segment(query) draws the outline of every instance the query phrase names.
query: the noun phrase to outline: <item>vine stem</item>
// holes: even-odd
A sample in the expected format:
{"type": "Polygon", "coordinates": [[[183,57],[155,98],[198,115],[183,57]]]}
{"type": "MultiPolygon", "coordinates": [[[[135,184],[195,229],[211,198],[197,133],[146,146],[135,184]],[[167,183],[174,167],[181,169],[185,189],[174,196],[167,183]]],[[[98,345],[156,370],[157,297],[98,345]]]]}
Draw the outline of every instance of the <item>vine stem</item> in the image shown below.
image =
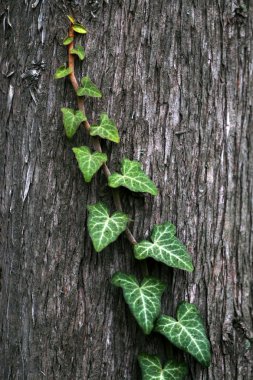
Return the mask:
{"type": "MultiPolygon", "coordinates": [[[[74,48],[74,38],[75,34],[72,23],[69,28],[68,35],[69,37],[73,38],[72,42],[68,46],[68,66],[71,70],[69,77],[73,88],[76,93],[79,86],[77,79],[75,75],[75,58],[73,54],[71,54],[71,49],[74,48]]],[[[117,210],[122,211],[122,206],[120,196],[118,189],[112,189],[112,192],[114,204],[117,210]]],[[[79,110],[86,116],[85,109],[84,97],[77,96],[77,101],[79,110]]],[[[137,241],[128,227],[125,232],[127,238],[132,245],[136,245],[137,241]]],[[[99,138],[93,137],[92,136],[93,146],[95,150],[102,153],[102,149],[99,138]]],[[[142,272],[144,276],[149,276],[149,270],[145,260],[141,262],[142,272]]],[[[103,164],[102,168],[104,173],[107,179],[111,174],[111,173],[107,165],[103,164]]],[[[171,345],[166,341],[166,352],[169,358],[171,357],[172,351],[171,345]]],[[[84,121],[84,127],[89,135],[90,124],[88,120],[84,121]]]]}
{"type": "MultiPolygon", "coordinates": [[[[79,85],[75,75],[75,58],[71,51],[74,47],[74,34],[75,36],[72,23],[69,28],[68,36],[73,38],[72,42],[68,46],[68,66],[71,70],[71,73],[69,74],[69,78],[71,82],[73,89],[77,92],[79,85]]],[[[116,189],[112,189],[113,198],[114,204],[117,210],[122,211],[122,206],[119,191],[116,189]]],[[[125,232],[127,238],[132,245],[136,245],[137,241],[129,229],[128,227],[125,232]]],[[[77,96],[78,109],[86,115],[85,110],[84,98],[77,96]]],[[[93,138],[93,145],[95,150],[102,153],[102,150],[99,138],[93,138]]],[[[107,165],[104,163],[102,168],[104,173],[107,179],[111,174],[111,173],[107,165]]],[[[148,270],[146,262],[143,262],[142,264],[144,274],[148,276],[148,270]]],[[[88,134],[90,128],[90,124],[87,119],[84,123],[85,128],[88,134]]]]}

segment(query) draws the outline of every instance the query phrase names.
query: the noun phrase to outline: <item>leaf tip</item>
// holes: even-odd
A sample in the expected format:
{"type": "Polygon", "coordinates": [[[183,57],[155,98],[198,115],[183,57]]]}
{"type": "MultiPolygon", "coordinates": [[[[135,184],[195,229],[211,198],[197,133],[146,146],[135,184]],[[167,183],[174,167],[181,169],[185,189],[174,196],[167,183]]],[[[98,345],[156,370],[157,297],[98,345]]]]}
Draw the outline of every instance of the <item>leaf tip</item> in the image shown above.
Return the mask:
{"type": "Polygon", "coordinates": [[[69,15],[67,15],[67,17],[71,23],[72,24],[76,23],[75,22],[75,20],[73,16],[69,15]]]}
{"type": "Polygon", "coordinates": [[[210,352],[210,357],[206,360],[205,361],[204,363],[203,361],[203,365],[208,368],[209,366],[210,368],[211,362],[211,354],[210,352]]]}
{"type": "Polygon", "coordinates": [[[118,286],[118,278],[119,272],[115,272],[117,273],[114,273],[111,279],[111,284],[115,286],[118,286]]]}
{"type": "Polygon", "coordinates": [[[188,272],[192,273],[194,271],[194,267],[192,263],[189,267],[188,272]]]}
{"type": "Polygon", "coordinates": [[[82,92],[82,88],[80,87],[79,87],[76,92],[77,96],[83,96],[82,92]]]}
{"type": "Polygon", "coordinates": [[[159,188],[155,187],[151,194],[151,195],[156,196],[157,196],[159,192],[158,193],[158,189],[159,188]]]}

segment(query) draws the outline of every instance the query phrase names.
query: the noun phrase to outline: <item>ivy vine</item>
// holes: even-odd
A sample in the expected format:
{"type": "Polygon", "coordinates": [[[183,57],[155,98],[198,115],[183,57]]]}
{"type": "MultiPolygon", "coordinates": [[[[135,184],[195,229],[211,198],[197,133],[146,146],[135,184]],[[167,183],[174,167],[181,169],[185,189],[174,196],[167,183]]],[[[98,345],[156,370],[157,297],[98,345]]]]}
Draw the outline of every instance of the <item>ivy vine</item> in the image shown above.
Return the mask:
{"type": "MultiPolygon", "coordinates": [[[[151,258],[168,266],[190,272],[194,270],[192,259],[186,248],[175,236],[176,230],[175,226],[169,221],[153,227],[150,239],[137,242],[128,227],[129,219],[128,215],[123,212],[118,187],[125,187],[134,192],[148,193],[155,196],[159,193],[155,184],[142,169],[141,163],[125,158],[121,163],[121,173],[111,173],[107,165],[108,158],[101,148],[100,139],[106,139],[117,144],[121,141],[115,122],[105,113],[101,114],[97,125],[90,125],[85,112],[84,101],[85,97],[101,98],[102,94],[100,90],[87,75],[81,79],[81,85],[77,81],[74,70],[75,58],[85,59],[85,52],[83,47],[74,45],[75,32],[81,34],[87,34],[86,28],[75,20],[72,16],[68,16],[70,23],[68,34],[62,44],[68,47],[68,65],[62,65],[56,70],[55,78],[60,79],[68,76],[77,96],[78,109],[61,108],[63,116],[63,123],[66,135],[69,139],[73,138],[79,127],[83,122],[87,132],[93,137],[93,151],[87,146],[74,147],[73,151],[79,167],[85,182],[89,183],[97,172],[102,168],[111,188],[116,211],[111,213],[107,205],[101,202],[88,206],[88,231],[96,252],[100,252],[119,237],[124,231],[133,248],[134,255],[137,260],[143,260],[151,258]]],[[[179,303],[175,319],[167,315],[161,315],[161,298],[166,286],[162,281],[149,275],[145,265],[145,277],[140,283],[135,276],[121,272],[114,273],[111,283],[123,290],[123,296],[138,324],[145,334],[149,334],[153,331],[160,333],[167,338],[169,342],[193,356],[198,362],[207,367],[210,365],[211,357],[210,344],[199,311],[195,305],[187,302],[179,303]]],[[[138,358],[143,380],[183,380],[187,374],[187,367],[183,362],[168,361],[163,367],[158,357],[142,353],[138,358]]]]}

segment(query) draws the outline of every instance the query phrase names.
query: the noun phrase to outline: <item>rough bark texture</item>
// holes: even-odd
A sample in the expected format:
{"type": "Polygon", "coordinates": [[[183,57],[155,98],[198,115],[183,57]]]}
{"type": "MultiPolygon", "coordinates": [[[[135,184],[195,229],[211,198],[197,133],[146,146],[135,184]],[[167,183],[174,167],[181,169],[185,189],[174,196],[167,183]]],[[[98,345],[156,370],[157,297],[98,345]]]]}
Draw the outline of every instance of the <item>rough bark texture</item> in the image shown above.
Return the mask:
{"type": "Polygon", "coordinates": [[[53,76],[56,68],[66,61],[66,49],[61,44],[68,25],[65,15],[73,13],[91,30],[85,41],[87,57],[84,65],[78,64],[79,77],[87,73],[103,89],[102,101],[87,101],[87,113],[91,121],[95,121],[100,111],[107,111],[117,123],[121,136],[121,145],[103,144],[111,156],[110,167],[115,170],[121,157],[140,160],[159,187],[161,193],[156,198],[137,196],[125,191],[121,192],[125,210],[129,212],[133,220],[131,227],[137,239],[144,238],[155,223],[171,220],[176,224],[178,236],[186,243],[193,257],[196,270],[191,274],[172,270],[149,261],[150,272],[168,282],[168,291],[163,303],[163,312],[174,314],[177,303],[185,299],[198,305],[205,321],[213,350],[212,366],[205,370],[189,357],[185,356],[190,368],[188,379],[194,380],[253,379],[252,326],[253,264],[252,249],[252,231],[253,139],[252,135],[253,49],[252,1],[200,0],[173,1],[163,0],[51,1],[42,0],[6,1],[0,5],[1,28],[0,39],[1,61],[1,143],[0,148],[2,289],[1,294],[1,379],[90,379],[140,379],[140,374],[136,360],[138,352],[156,353],[166,359],[166,342],[158,333],[145,338],[124,303],[121,292],[110,285],[110,278],[117,269],[141,275],[140,264],[133,259],[132,249],[124,236],[100,254],[93,252],[86,228],[86,205],[99,200],[112,201],[101,173],[88,187],[83,181],[70,147],[89,141],[82,129],[71,143],[64,137],[60,106],[75,106],[75,97],[68,80],[54,81],[53,76]]]}

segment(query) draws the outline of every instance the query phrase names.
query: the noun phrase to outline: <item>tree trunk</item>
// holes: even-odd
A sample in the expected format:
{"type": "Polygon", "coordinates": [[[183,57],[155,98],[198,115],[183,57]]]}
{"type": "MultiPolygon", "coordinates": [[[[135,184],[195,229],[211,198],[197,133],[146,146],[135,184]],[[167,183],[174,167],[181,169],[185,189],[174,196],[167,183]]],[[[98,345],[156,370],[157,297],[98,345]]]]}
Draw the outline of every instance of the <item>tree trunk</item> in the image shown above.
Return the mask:
{"type": "Polygon", "coordinates": [[[143,335],[124,302],[121,291],[110,284],[111,275],[118,270],[141,275],[141,264],[134,260],[132,248],[124,235],[100,254],[94,253],[86,226],[86,205],[102,200],[112,205],[110,192],[106,186],[103,174],[99,173],[90,185],[85,184],[77,167],[71,148],[90,143],[82,128],[71,142],[64,135],[60,108],[65,106],[76,107],[76,99],[68,79],[57,81],[52,78],[56,68],[66,61],[66,48],[61,45],[68,26],[67,14],[72,14],[88,27],[90,33],[85,37],[86,61],[76,67],[79,77],[87,73],[103,92],[102,100],[87,101],[86,110],[90,121],[96,121],[100,112],[105,111],[117,122],[121,137],[121,144],[103,143],[103,147],[110,155],[110,169],[116,170],[122,157],[140,160],[146,172],[153,178],[160,191],[157,197],[135,195],[125,190],[121,191],[124,208],[132,218],[131,229],[138,240],[147,236],[154,224],[170,220],[177,226],[177,235],[187,246],[195,264],[195,271],[191,274],[148,261],[150,272],[167,282],[168,289],[163,301],[163,312],[174,315],[177,303],[182,300],[193,302],[200,308],[212,346],[212,365],[205,370],[190,357],[174,350],[176,357],[185,359],[189,366],[188,380],[253,379],[252,321],[253,271],[252,238],[253,137],[252,132],[253,60],[253,5],[251,0],[244,1],[212,0],[208,1],[128,0],[87,1],[8,0],[0,5],[1,25],[1,120],[0,171],[2,219],[1,236],[2,285],[1,296],[1,379],[83,379],[96,380],[141,379],[136,356],[141,352],[156,354],[166,360],[168,348],[165,339],[157,334],[143,335]]]}

